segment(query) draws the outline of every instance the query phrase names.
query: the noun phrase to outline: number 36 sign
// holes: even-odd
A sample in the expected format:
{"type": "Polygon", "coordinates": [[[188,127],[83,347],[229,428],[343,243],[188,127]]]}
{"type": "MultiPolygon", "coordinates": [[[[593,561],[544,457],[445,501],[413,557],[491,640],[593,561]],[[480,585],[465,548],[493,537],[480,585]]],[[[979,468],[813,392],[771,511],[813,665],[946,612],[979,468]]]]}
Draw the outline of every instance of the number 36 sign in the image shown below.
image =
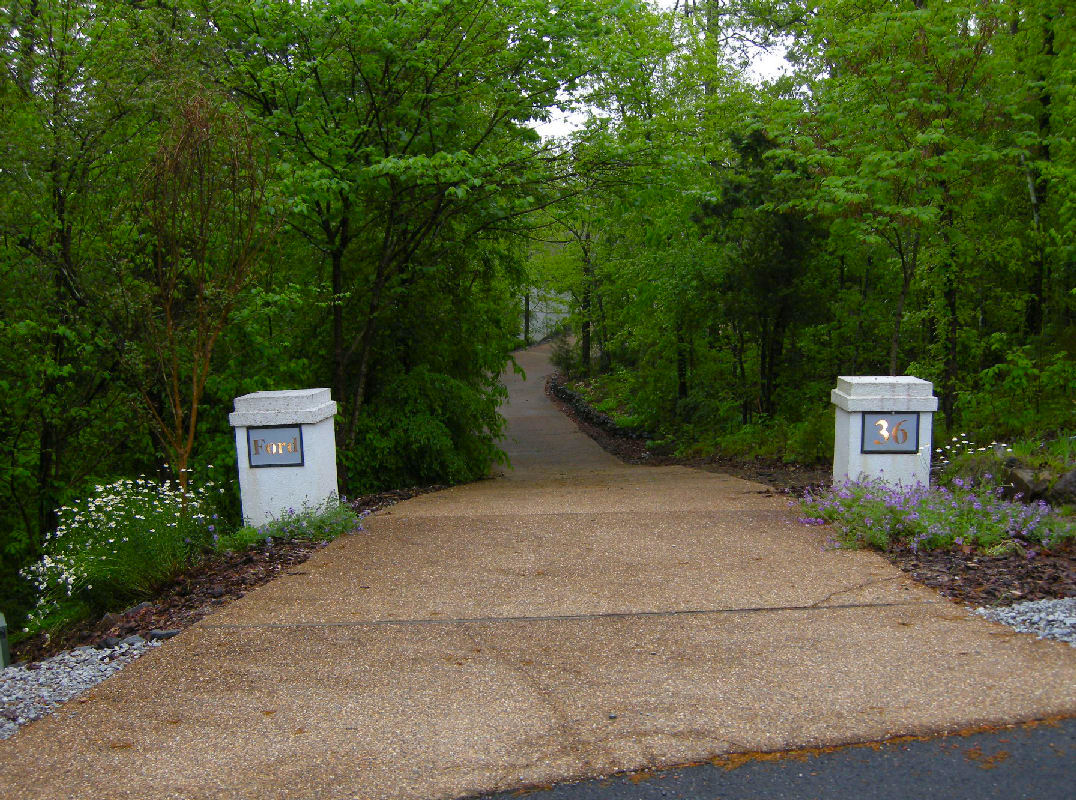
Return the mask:
{"type": "Polygon", "coordinates": [[[919,412],[894,413],[872,412],[864,412],[861,453],[913,454],[918,452],[919,412]]]}

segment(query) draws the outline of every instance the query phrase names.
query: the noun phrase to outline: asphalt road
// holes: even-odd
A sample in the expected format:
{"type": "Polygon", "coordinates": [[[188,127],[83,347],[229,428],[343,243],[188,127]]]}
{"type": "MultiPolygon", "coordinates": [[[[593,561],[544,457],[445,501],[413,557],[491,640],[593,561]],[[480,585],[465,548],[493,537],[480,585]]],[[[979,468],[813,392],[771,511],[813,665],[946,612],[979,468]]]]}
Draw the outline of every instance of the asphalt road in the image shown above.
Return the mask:
{"type": "MultiPolygon", "coordinates": [[[[1017,726],[1000,731],[848,747],[824,751],[806,751],[750,757],[728,757],[715,763],[628,774],[528,791],[526,800],[653,800],[675,798],[694,800],[917,800],[933,798],[951,800],[1072,800],[1076,799],[1076,719],[1017,726]]],[[[520,798],[518,791],[482,796],[490,800],[520,798]]]]}

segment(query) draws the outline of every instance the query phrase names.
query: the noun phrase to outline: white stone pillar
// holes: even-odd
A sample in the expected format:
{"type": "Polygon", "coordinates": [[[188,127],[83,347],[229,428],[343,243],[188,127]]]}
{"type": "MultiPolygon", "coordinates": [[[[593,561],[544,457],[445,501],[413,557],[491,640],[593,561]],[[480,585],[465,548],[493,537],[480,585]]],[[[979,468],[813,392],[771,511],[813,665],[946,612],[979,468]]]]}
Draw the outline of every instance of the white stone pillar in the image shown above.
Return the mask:
{"type": "Polygon", "coordinates": [[[290,509],[299,510],[320,506],[337,493],[337,478],[334,418],[337,408],[327,388],[256,392],[235,398],[235,411],[228,416],[235,433],[243,516],[246,524],[258,526],[279,517],[290,509]]]}
{"type": "Polygon", "coordinates": [[[831,391],[831,400],[836,407],[833,482],[866,477],[881,480],[890,485],[929,485],[933,413],[938,407],[938,399],[933,396],[931,382],[908,376],[841,376],[837,388],[831,391]]]}

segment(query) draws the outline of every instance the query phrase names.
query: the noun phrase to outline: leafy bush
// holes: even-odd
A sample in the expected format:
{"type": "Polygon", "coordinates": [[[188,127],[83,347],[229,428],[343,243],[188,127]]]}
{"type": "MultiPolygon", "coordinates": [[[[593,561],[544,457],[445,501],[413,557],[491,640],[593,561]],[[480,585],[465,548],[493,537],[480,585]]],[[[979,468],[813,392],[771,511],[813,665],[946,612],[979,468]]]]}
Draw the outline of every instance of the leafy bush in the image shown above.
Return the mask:
{"type": "Polygon", "coordinates": [[[550,362],[567,378],[571,378],[579,374],[581,366],[581,360],[577,351],[573,344],[573,337],[569,334],[563,334],[555,337],[552,343],[550,362]]]}
{"type": "Polygon", "coordinates": [[[62,622],[112,609],[131,600],[145,598],[180,573],[208,544],[215,532],[210,503],[214,485],[211,481],[184,493],[175,481],[160,482],[142,477],[97,486],[90,498],[57,509],[59,524],[54,532],[46,535],[42,557],[21,573],[33,584],[39,601],[29,616],[29,629],[48,628],[62,622]]]}
{"type": "Polygon", "coordinates": [[[455,484],[479,479],[487,475],[492,464],[505,459],[497,443],[505,423],[496,411],[507,392],[493,376],[480,383],[466,381],[422,367],[417,367],[383,386],[378,396],[364,406],[357,427],[356,448],[338,450],[339,460],[345,474],[347,491],[354,495],[409,485],[455,484]]]}
{"type": "Polygon", "coordinates": [[[1070,428],[1076,423],[1076,406],[1071,401],[1076,392],[1076,361],[1063,352],[1037,358],[1033,356],[1031,347],[1021,347],[1006,353],[1006,360],[980,372],[976,381],[981,388],[961,396],[962,418],[966,429],[974,432],[991,431],[998,435],[1014,438],[1046,431],[1070,428]]]}
{"type": "Polygon", "coordinates": [[[875,480],[848,481],[818,492],[808,492],[801,502],[806,516],[800,520],[806,524],[834,524],[838,542],[847,547],[867,546],[886,549],[897,543],[919,550],[943,549],[957,546],[995,555],[1010,552],[1022,552],[1030,557],[1039,549],[1050,549],[1076,536],[1076,528],[1071,521],[1055,514],[1046,503],[1025,504],[1001,499],[999,489],[954,477],[952,487],[892,487],[875,480]]]}
{"type": "Polygon", "coordinates": [[[217,538],[214,545],[218,551],[239,550],[277,540],[324,541],[331,540],[343,534],[362,530],[361,516],[333,496],[323,504],[313,508],[305,508],[300,510],[288,509],[280,517],[258,527],[246,526],[229,535],[217,538]]]}

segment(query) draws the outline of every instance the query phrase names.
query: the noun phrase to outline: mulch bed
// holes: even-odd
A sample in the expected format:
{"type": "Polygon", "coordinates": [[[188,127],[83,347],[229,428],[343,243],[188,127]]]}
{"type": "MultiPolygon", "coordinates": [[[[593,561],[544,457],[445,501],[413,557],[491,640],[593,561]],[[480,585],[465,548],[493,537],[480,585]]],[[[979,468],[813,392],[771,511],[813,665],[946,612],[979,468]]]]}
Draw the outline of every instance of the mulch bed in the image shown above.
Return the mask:
{"type": "MultiPolygon", "coordinates": [[[[896,547],[881,554],[921,583],[960,603],[972,606],[1005,606],[1020,602],[1076,596],[1076,545],[1070,543],[1065,548],[1051,552],[1040,552],[1030,559],[1018,554],[994,557],[962,550],[914,552],[905,547],[896,547]]],[[[763,459],[744,460],[719,456],[686,459],[648,450],[644,440],[608,425],[595,424],[596,416],[580,409],[577,401],[567,402],[554,390],[558,380],[555,375],[547,384],[547,393],[554,404],[604,449],[628,464],[679,465],[732,475],[769,486],[771,494],[799,498],[808,487],[828,486],[832,472],[828,465],[798,465],[763,459]]]]}
{"type": "MultiPolygon", "coordinates": [[[[161,590],[151,599],[120,612],[107,614],[95,623],[51,636],[41,634],[12,645],[12,661],[34,662],[78,646],[109,646],[130,635],[149,637],[151,631],[180,631],[203,619],[219,607],[305,562],[313,553],[325,546],[327,542],[291,541],[276,541],[270,546],[216,555],[187,571],[161,590]]],[[[440,486],[396,490],[363,496],[347,501],[358,512],[371,513],[417,495],[444,488],[440,486]]]]}
{"type": "Polygon", "coordinates": [[[959,602],[974,606],[1005,606],[1020,602],[1076,596],[1076,547],[1070,545],[1064,549],[1047,553],[1039,553],[1030,559],[1022,555],[988,556],[980,554],[944,551],[913,552],[906,547],[889,551],[884,554],[890,561],[912,575],[916,580],[959,602]]]}

